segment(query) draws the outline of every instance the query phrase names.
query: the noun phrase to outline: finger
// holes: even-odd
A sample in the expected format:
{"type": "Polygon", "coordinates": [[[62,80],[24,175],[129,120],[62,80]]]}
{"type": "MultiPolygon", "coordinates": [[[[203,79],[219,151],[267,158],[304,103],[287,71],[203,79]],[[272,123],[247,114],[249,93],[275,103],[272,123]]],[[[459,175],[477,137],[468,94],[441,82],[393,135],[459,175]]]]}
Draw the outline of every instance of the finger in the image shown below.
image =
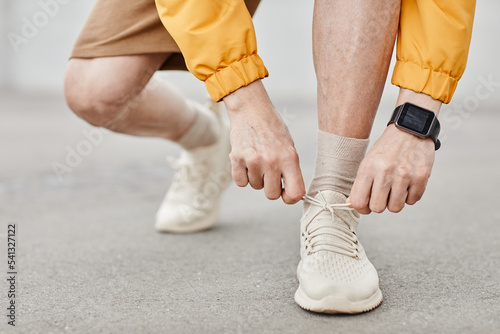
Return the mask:
{"type": "Polygon", "coordinates": [[[306,193],[302,173],[299,166],[297,161],[296,165],[284,171],[282,176],[283,180],[283,187],[281,194],[284,203],[289,204],[294,204],[301,200],[306,193]]]}
{"type": "Polygon", "coordinates": [[[413,205],[421,199],[425,191],[426,185],[427,184],[421,185],[411,185],[408,190],[408,195],[406,201],[407,205],[413,205]]]}
{"type": "Polygon", "coordinates": [[[380,177],[374,180],[371,192],[369,203],[369,207],[372,212],[381,213],[385,210],[388,204],[389,194],[391,187],[391,182],[384,178],[380,177]]]}
{"type": "Polygon", "coordinates": [[[407,204],[412,205],[416,203],[416,202],[420,200],[424,193],[428,182],[429,176],[428,174],[417,173],[410,184],[408,197],[407,200],[407,204]]]}
{"type": "Polygon", "coordinates": [[[351,203],[351,207],[355,209],[358,212],[362,214],[367,214],[371,213],[369,206],[372,184],[373,180],[369,177],[356,177],[355,181],[351,190],[350,196],[346,202],[351,203]]]}
{"type": "Polygon", "coordinates": [[[264,191],[267,198],[271,200],[275,200],[279,199],[282,193],[281,179],[281,175],[279,172],[271,171],[267,171],[264,176],[264,191]]]}
{"type": "Polygon", "coordinates": [[[248,152],[245,158],[245,162],[247,170],[248,181],[252,188],[259,190],[264,187],[264,180],[263,182],[264,170],[262,164],[262,159],[260,155],[253,150],[248,152]]]}
{"type": "Polygon", "coordinates": [[[247,169],[246,166],[242,160],[235,159],[231,158],[231,171],[233,179],[236,185],[240,187],[245,187],[248,183],[247,169]]]}
{"type": "Polygon", "coordinates": [[[261,169],[253,168],[249,168],[248,171],[248,181],[249,182],[251,187],[258,190],[264,188],[264,176],[260,170],[261,169]]]}
{"type": "Polygon", "coordinates": [[[408,189],[409,185],[407,181],[406,182],[402,179],[399,181],[394,183],[390,190],[388,203],[387,207],[390,212],[396,213],[401,211],[404,207],[407,199],[408,193],[408,189]]]}

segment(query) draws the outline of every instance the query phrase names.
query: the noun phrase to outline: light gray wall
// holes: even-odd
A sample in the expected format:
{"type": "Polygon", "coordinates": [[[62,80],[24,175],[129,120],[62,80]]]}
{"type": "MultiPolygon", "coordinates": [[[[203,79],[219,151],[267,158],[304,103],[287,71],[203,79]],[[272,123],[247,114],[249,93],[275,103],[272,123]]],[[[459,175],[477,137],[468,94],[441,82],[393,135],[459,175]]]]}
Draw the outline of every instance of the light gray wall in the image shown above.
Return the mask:
{"type": "Polygon", "coordinates": [[[0,40],[0,89],[7,87],[7,80],[8,76],[7,71],[8,66],[7,57],[7,39],[3,37],[7,35],[7,24],[6,19],[8,10],[9,2],[5,1],[0,1],[0,36],[3,36],[0,40]]]}
{"type": "Polygon", "coordinates": [[[63,74],[72,44],[92,5],[92,1],[60,0],[41,0],[26,2],[11,0],[2,0],[10,3],[10,9],[4,16],[7,23],[7,34],[13,34],[17,37],[22,38],[21,42],[15,46],[7,37],[3,39],[9,71],[9,88],[20,91],[32,91],[53,93],[61,91],[63,74]],[[43,9],[41,4],[45,4],[48,11],[43,9]],[[47,7],[49,3],[53,5],[47,7]]]}
{"type": "MultiPolygon", "coordinates": [[[[0,33],[3,37],[0,43],[0,84],[16,91],[32,91],[54,93],[60,93],[65,66],[73,43],[91,8],[93,1],[57,0],[63,2],[53,16],[47,16],[47,22],[26,40],[26,44],[19,45],[19,49],[16,53],[6,37],[9,32],[22,36],[22,30],[26,20],[33,22],[35,17],[39,17],[43,11],[38,1],[46,2],[55,0],[41,0],[26,2],[14,0],[2,0],[0,4],[0,33]]],[[[264,0],[255,17],[255,25],[258,37],[259,52],[272,76],[264,81],[272,97],[281,98],[294,97],[314,99],[315,93],[315,83],[311,52],[311,25],[313,1],[264,0]]],[[[500,0],[478,0],[476,22],[468,67],[455,96],[454,103],[463,103],[481,83],[480,77],[492,76],[495,81],[500,81],[500,45],[499,41],[500,25],[498,18],[500,11],[500,0]]],[[[180,73],[165,73],[161,75],[169,78],[189,94],[198,94],[203,91],[203,86],[188,74],[180,73]]],[[[383,103],[393,104],[398,90],[388,86],[384,95],[383,103]]],[[[500,105],[500,88],[494,95],[481,103],[490,105],[500,105]]]]}

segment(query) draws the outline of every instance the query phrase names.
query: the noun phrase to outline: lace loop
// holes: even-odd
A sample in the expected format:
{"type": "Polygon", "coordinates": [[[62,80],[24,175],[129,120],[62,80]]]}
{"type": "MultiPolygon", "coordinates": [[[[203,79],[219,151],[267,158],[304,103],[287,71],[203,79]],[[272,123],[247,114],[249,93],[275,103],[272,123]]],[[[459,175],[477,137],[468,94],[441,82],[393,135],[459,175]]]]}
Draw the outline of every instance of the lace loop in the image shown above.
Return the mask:
{"type": "Polygon", "coordinates": [[[207,164],[209,163],[207,159],[203,159],[199,161],[195,162],[185,159],[181,158],[177,159],[171,156],[170,155],[167,159],[168,165],[176,171],[175,178],[182,183],[185,182],[191,182],[194,180],[198,180],[198,178],[201,182],[206,175],[207,171],[207,164]]]}
{"type": "Polygon", "coordinates": [[[210,206],[210,202],[206,196],[207,190],[206,184],[208,179],[209,162],[208,159],[200,159],[194,160],[183,157],[176,159],[175,157],[169,156],[167,159],[167,164],[175,170],[174,179],[171,186],[171,189],[177,191],[177,198],[182,198],[190,202],[192,207],[198,209],[203,210],[210,206]]]}
{"type": "Polygon", "coordinates": [[[332,204],[327,202],[321,191],[319,191],[320,199],[307,195],[303,196],[302,200],[307,203],[315,206],[321,208],[305,226],[305,233],[303,232],[304,241],[309,255],[319,251],[328,251],[355,258],[358,258],[358,240],[355,232],[350,225],[341,220],[343,224],[333,224],[337,219],[334,212],[338,210],[353,211],[354,209],[350,207],[350,203],[344,203],[332,204]],[[314,227],[311,224],[317,216],[324,211],[330,212],[332,217],[332,224],[330,225],[322,225],[314,227]],[[319,238],[321,236],[324,238],[319,238]]]}

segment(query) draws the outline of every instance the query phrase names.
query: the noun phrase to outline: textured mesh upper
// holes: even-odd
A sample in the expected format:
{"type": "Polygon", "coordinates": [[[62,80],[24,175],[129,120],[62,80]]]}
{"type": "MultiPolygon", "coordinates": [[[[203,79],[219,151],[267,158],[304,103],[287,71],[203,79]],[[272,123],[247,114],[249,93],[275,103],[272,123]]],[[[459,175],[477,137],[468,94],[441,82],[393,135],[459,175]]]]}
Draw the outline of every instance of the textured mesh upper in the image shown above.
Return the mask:
{"type": "Polygon", "coordinates": [[[306,257],[305,262],[313,268],[315,272],[328,279],[341,283],[349,283],[357,280],[371,265],[364,251],[360,251],[359,258],[353,258],[343,255],[341,255],[326,251],[321,251],[306,257]]]}
{"type": "MultiPolygon", "coordinates": [[[[302,250],[302,260],[307,267],[312,269],[323,277],[330,280],[340,283],[348,283],[358,280],[368,270],[373,267],[368,259],[362,246],[358,243],[358,257],[352,257],[325,250],[316,251],[309,255],[305,248],[304,236],[301,238],[302,250]]],[[[301,231],[307,236],[306,225],[308,225],[308,231],[322,225],[333,226],[350,226],[355,232],[358,222],[351,215],[351,211],[341,210],[336,210],[333,219],[331,213],[327,211],[322,211],[322,207],[311,206],[305,214],[301,223],[301,231]],[[317,215],[311,222],[311,220],[317,213],[317,215]]],[[[334,204],[345,203],[345,197],[338,193],[331,191],[322,191],[323,197],[329,204],[334,204]]],[[[316,236],[317,240],[337,242],[340,239],[332,235],[326,235],[316,236]]],[[[314,198],[320,198],[319,194],[314,198]]]]}

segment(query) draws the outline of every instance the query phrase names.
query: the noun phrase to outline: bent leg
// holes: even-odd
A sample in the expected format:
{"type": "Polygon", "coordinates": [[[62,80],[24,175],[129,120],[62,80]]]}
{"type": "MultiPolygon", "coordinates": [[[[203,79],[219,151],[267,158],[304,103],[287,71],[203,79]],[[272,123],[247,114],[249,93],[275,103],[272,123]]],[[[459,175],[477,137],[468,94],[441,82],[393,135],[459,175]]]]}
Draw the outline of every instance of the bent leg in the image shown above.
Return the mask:
{"type": "Polygon", "coordinates": [[[192,105],[188,104],[183,96],[169,83],[157,80],[151,81],[151,77],[166,59],[169,54],[147,54],[139,55],[87,59],[73,58],[69,62],[65,80],[65,94],[69,106],[77,115],[95,126],[101,126],[116,132],[141,136],[153,136],[176,140],[186,132],[194,121],[197,114],[192,105]]]}
{"type": "Polygon", "coordinates": [[[315,2],[313,33],[314,60],[318,87],[318,114],[319,122],[318,149],[314,179],[308,192],[313,195],[320,190],[333,190],[349,196],[357,171],[366,151],[373,122],[380,100],[388,70],[398,27],[400,0],[369,1],[363,0],[354,2],[342,1],[319,0],[315,2]]]}
{"type": "Polygon", "coordinates": [[[397,32],[401,0],[389,0],[373,1],[369,0],[353,1],[316,0],[314,12],[313,40],[314,61],[318,86],[318,106],[320,130],[342,136],[361,139],[368,138],[380,100],[388,70],[397,32]]]}
{"type": "Polygon", "coordinates": [[[301,263],[298,268],[299,287],[295,295],[296,302],[305,309],[324,313],[358,313],[372,310],[383,301],[376,270],[369,260],[356,235],[359,218],[357,213],[348,210],[346,200],[349,195],[361,161],[368,145],[368,139],[385,81],[396,34],[400,0],[383,0],[379,1],[365,0],[352,1],[330,0],[317,0],[315,4],[313,36],[315,65],[318,82],[319,135],[315,175],[304,204],[304,214],[301,220],[301,263]]]}

